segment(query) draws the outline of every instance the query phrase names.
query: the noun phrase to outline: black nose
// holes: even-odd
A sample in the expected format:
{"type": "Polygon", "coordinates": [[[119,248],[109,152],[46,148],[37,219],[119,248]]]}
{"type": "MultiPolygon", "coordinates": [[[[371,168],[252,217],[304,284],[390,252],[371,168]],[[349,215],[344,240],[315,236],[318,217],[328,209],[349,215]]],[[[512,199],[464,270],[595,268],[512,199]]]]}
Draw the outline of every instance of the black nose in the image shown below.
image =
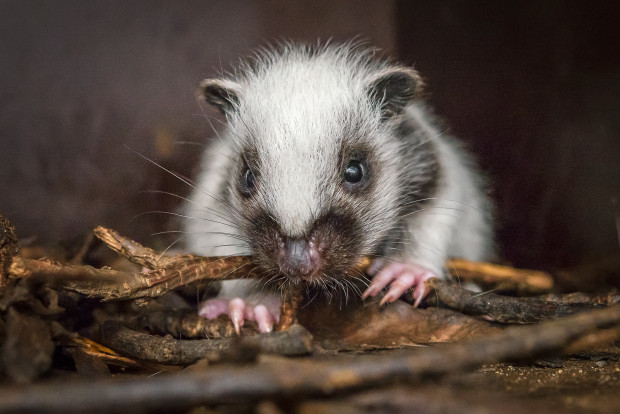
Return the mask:
{"type": "Polygon", "coordinates": [[[309,243],[304,239],[298,238],[287,238],[281,246],[278,257],[278,262],[281,272],[290,276],[306,276],[311,275],[319,269],[320,265],[320,258],[319,253],[313,244],[309,243]]]}

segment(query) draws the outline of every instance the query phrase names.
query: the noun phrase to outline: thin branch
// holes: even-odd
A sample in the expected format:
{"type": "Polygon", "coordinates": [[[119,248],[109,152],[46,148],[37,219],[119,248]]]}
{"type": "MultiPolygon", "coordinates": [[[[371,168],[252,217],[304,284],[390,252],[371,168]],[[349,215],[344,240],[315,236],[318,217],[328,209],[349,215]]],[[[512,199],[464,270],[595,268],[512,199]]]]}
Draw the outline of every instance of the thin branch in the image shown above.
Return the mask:
{"type": "Polygon", "coordinates": [[[223,351],[228,351],[234,348],[254,349],[256,352],[292,356],[308,355],[311,351],[312,335],[300,325],[295,325],[285,332],[277,332],[239,337],[192,340],[181,340],[138,332],[123,326],[119,321],[109,320],[102,325],[102,343],[125,356],[135,359],[164,364],[179,365],[189,365],[201,359],[220,360],[223,351]]]}
{"type": "Polygon", "coordinates": [[[518,269],[506,266],[482,262],[474,262],[462,259],[449,259],[445,266],[454,278],[464,281],[470,281],[485,287],[492,286],[500,290],[517,292],[519,294],[536,294],[549,292],[553,287],[553,279],[551,275],[543,271],[524,269],[518,269]]]}
{"type": "Polygon", "coordinates": [[[204,258],[191,255],[173,256],[167,263],[167,266],[150,272],[135,272],[118,271],[107,268],[97,269],[91,266],[81,265],[65,265],[41,259],[36,260],[15,256],[9,272],[13,278],[32,277],[50,284],[54,287],[79,293],[87,297],[99,299],[103,301],[126,300],[157,297],[176,289],[198,281],[207,280],[224,280],[256,277],[252,271],[247,269],[251,263],[249,256],[239,256],[223,258],[218,257],[204,258]]]}
{"type": "Polygon", "coordinates": [[[483,315],[495,321],[505,323],[533,323],[566,316],[592,309],[604,307],[601,305],[589,302],[581,303],[568,303],[554,302],[528,298],[520,298],[500,295],[490,292],[475,293],[462,288],[456,284],[437,279],[430,279],[425,284],[434,291],[429,295],[429,301],[438,300],[441,304],[464,313],[478,315],[483,315]]]}
{"type": "MultiPolygon", "coordinates": [[[[63,265],[43,260],[34,260],[15,256],[9,272],[13,278],[39,276],[56,287],[79,293],[87,297],[99,299],[103,301],[126,300],[158,297],[175,289],[205,280],[225,280],[258,277],[255,267],[250,256],[214,257],[203,257],[192,255],[163,256],[148,248],[111,230],[100,226],[94,230],[96,236],[112,249],[132,261],[152,271],[132,273],[106,269],[96,269],[89,266],[63,265]]],[[[551,280],[549,276],[541,272],[513,269],[486,263],[478,263],[455,259],[447,262],[446,266],[461,280],[495,280],[504,286],[508,284],[518,291],[539,292],[551,287],[551,280]],[[493,277],[494,271],[498,275],[493,277]]],[[[361,259],[355,269],[365,271],[373,260],[368,256],[361,259]]]]}

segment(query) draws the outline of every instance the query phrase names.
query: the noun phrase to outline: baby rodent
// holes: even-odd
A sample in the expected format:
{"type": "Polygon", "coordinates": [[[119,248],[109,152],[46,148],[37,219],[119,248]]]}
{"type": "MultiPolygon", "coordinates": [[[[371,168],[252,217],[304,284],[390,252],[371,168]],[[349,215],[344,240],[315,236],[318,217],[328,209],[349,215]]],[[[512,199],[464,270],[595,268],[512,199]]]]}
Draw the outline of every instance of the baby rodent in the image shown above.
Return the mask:
{"type": "Polygon", "coordinates": [[[390,284],[383,302],[394,302],[408,289],[413,288],[416,306],[425,294],[423,281],[431,277],[444,277],[443,265],[447,256],[483,261],[493,256],[492,209],[480,175],[470,157],[454,139],[438,129],[420,97],[421,79],[414,69],[377,58],[373,50],[350,43],[311,46],[292,44],[262,50],[248,60],[231,76],[201,82],[200,98],[219,109],[226,117],[226,127],[206,153],[195,188],[184,208],[187,249],[203,255],[227,255],[252,254],[266,282],[225,282],[218,298],[207,301],[199,313],[210,318],[228,312],[238,330],[245,319],[256,319],[262,332],[268,331],[279,316],[277,290],[263,287],[303,281],[328,291],[338,289],[362,292],[341,275],[350,273],[361,256],[374,255],[377,259],[369,274],[374,277],[363,296],[374,296],[390,284]]]}

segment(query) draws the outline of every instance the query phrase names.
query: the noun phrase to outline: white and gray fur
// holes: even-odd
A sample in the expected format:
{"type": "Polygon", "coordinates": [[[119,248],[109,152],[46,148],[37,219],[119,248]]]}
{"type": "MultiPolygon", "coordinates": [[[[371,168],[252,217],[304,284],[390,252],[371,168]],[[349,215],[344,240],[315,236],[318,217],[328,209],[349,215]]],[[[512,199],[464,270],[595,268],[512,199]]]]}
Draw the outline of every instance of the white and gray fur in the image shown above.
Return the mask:
{"type": "MultiPolygon", "coordinates": [[[[491,207],[478,171],[462,147],[438,128],[419,97],[421,82],[415,70],[376,58],[371,50],[349,44],[312,47],[287,44],[273,49],[263,50],[244,64],[232,77],[202,81],[202,98],[221,109],[227,120],[227,126],[207,152],[194,190],[184,208],[187,249],[202,255],[270,254],[272,247],[262,248],[275,231],[260,226],[274,227],[285,236],[305,237],[319,226],[322,239],[337,238],[329,248],[339,253],[320,271],[325,278],[335,278],[362,255],[374,255],[392,260],[417,262],[442,276],[446,257],[460,257],[472,260],[487,260],[493,255],[491,207]],[[343,188],[343,165],[352,157],[365,157],[370,184],[354,193],[343,188]],[[256,192],[250,200],[242,197],[238,190],[239,177],[247,166],[256,176],[256,192]]],[[[263,257],[258,264],[269,277],[278,273],[273,261],[263,257]]],[[[236,295],[242,287],[239,283],[224,285],[224,295],[236,295]]]]}

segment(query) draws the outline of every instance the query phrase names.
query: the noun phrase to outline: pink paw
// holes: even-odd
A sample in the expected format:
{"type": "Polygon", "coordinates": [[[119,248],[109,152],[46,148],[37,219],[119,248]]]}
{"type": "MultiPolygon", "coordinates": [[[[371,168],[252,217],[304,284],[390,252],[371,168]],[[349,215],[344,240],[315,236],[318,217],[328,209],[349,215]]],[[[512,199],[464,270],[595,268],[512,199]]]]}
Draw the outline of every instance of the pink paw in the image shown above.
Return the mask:
{"type": "Polygon", "coordinates": [[[279,297],[275,295],[259,295],[243,299],[239,298],[230,299],[220,298],[210,299],[202,303],[198,312],[200,316],[209,319],[213,319],[222,314],[228,315],[233,323],[236,333],[240,334],[240,329],[244,324],[246,320],[252,320],[257,322],[260,332],[271,332],[273,329],[273,325],[279,321],[280,313],[280,305],[281,301],[279,297]]]}
{"type": "Polygon", "coordinates": [[[428,292],[427,291],[424,282],[429,279],[437,276],[434,272],[425,267],[415,263],[401,263],[395,262],[381,267],[382,262],[380,260],[372,264],[368,272],[370,276],[375,276],[362,296],[362,299],[375,296],[384,288],[388,285],[390,285],[389,289],[382,299],[380,304],[391,303],[395,301],[409,289],[413,287],[413,296],[415,300],[414,306],[417,307],[428,292]]]}

